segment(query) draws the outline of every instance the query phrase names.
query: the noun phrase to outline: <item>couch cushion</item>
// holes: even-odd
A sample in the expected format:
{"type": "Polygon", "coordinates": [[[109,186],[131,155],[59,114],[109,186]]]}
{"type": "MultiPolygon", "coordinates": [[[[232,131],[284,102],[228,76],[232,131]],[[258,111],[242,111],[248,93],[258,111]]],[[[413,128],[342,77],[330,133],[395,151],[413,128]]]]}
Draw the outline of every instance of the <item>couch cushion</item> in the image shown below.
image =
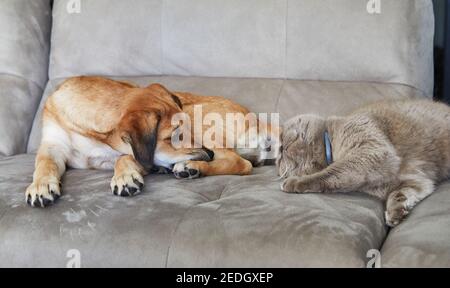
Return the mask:
{"type": "Polygon", "coordinates": [[[367,10],[367,1],[355,0],[324,1],[308,0],[227,0],[133,0],[125,2],[120,0],[85,0],[81,2],[80,13],[68,13],[66,0],[55,0],[50,75],[52,79],[87,74],[94,74],[114,76],[165,75],[274,78],[359,81],[373,81],[408,84],[432,96],[433,78],[433,40],[434,18],[431,0],[409,0],[383,1],[381,14],[370,14],[367,10]]]}
{"type": "MultiPolygon", "coordinates": [[[[179,77],[174,76],[157,76],[153,77],[114,77],[112,78],[130,81],[143,86],[153,83],[161,83],[170,89],[176,91],[187,91],[204,95],[220,95],[231,99],[247,107],[253,112],[280,113],[280,120],[283,121],[289,118],[302,113],[317,113],[324,116],[337,114],[341,115],[368,103],[384,99],[404,99],[412,97],[423,97],[422,93],[416,89],[404,85],[360,82],[337,82],[267,79],[231,78],[179,77]]],[[[39,145],[41,134],[41,111],[46,99],[64,79],[55,79],[49,81],[43,96],[40,107],[35,119],[28,147],[28,152],[36,152],[39,145]]]]}
{"type": "Polygon", "coordinates": [[[33,1],[25,0],[2,0],[0,4],[0,73],[15,75],[34,82],[43,89],[48,79],[48,58],[50,44],[51,16],[51,0],[37,0],[33,1]]]}
{"type": "Polygon", "coordinates": [[[48,68],[51,22],[51,11],[50,0],[38,0],[34,1],[22,0],[2,0],[0,4],[0,99],[1,103],[0,110],[0,155],[11,155],[25,152],[28,138],[37,107],[48,77],[48,68]]]}
{"type": "Polygon", "coordinates": [[[26,152],[28,138],[32,125],[36,110],[44,90],[37,86],[34,82],[23,79],[24,78],[8,75],[0,75],[0,107],[0,155],[14,155],[26,152]]]}
{"type": "Polygon", "coordinates": [[[409,0],[381,1],[381,13],[370,14],[367,10],[368,1],[354,0],[321,1],[313,0],[290,0],[288,4],[287,76],[291,78],[302,79],[310,79],[375,81],[408,84],[421,90],[431,97],[433,89],[433,46],[434,26],[433,5],[431,0],[409,0]]]}
{"type": "Polygon", "coordinates": [[[377,200],[361,194],[333,195],[289,195],[281,192],[274,167],[257,168],[252,176],[230,176],[210,177],[194,180],[177,180],[171,175],[150,175],[145,178],[146,185],[143,193],[133,198],[113,197],[109,190],[109,183],[113,171],[69,170],[63,179],[63,196],[57,204],[47,209],[34,209],[27,206],[24,200],[24,191],[32,180],[34,154],[0,158],[0,267],[33,267],[38,266],[65,267],[68,261],[67,254],[70,249],[78,249],[81,254],[81,266],[86,267],[188,267],[192,266],[223,267],[233,266],[246,267],[290,267],[321,266],[340,267],[344,266],[363,267],[366,261],[366,253],[369,249],[381,247],[386,231],[383,219],[383,205],[377,200]]]}
{"type": "Polygon", "coordinates": [[[381,262],[383,267],[412,267],[416,268],[423,267],[450,267],[450,182],[446,182],[438,187],[436,192],[426,199],[413,209],[407,220],[394,229],[390,231],[389,235],[383,246],[381,262]]]}

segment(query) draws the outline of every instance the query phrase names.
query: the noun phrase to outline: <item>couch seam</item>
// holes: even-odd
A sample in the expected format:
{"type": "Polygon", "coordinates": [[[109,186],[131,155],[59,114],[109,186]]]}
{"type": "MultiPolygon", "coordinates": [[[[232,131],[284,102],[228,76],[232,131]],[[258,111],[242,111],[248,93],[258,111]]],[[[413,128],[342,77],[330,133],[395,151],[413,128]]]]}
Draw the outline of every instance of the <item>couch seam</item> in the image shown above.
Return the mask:
{"type": "Polygon", "coordinates": [[[160,27],[160,44],[161,62],[161,72],[164,76],[165,70],[165,65],[164,46],[164,42],[163,31],[164,33],[163,25],[164,21],[163,20],[165,8],[165,0],[162,0],[161,3],[161,8],[160,27]]]}
{"type": "Polygon", "coordinates": [[[166,256],[164,268],[168,268],[168,261],[170,256],[170,252],[174,241],[174,238],[181,224],[184,220],[187,214],[194,208],[203,203],[198,203],[188,208],[186,211],[180,218],[176,225],[176,226],[171,234],[171,237],[170,242],[168,246],[166,256]]]}
{"type": "Polygon", "coordinates": [[[222,196],[225,191],[228,188],[231,181],[230,179],[226,184],[221,191],[220,195],[219,196],[216,200],[212,201],[209,202],[209,203],[217,201],[223,198],[222,197],[222,196]]]}
{"type": "Polygon", "coordinates": [[[4,212],[0,214],[0,225],[3,218],[10,209],[9,206],[7,210],[6,208],[4,212]]]}
{"type": "Polygon", "coordinates": [[[379,245],[378,249],[380,252],[380,253],[382,257],[383,248],[388,238],[391,233],[392,228],[389,228],[385,230],[385,234],[381,241],[380,245],[379,245]]]}
{"type": "MultiPolygon", "coordinates": [[[[253,77],[242,77],[220,76],[208,76],[190,75],[164,74],[159,75],[134,75],[130,76],[124,75],[95,75],[97,76],[111,78],[130,78],[157,77],[182,77],[186,78],[190,77],[195,78],[201,78],[216,79],[220,78],[225,79],[248,79],[275,80],[294,81],[306,81],[325,82],[332,83],[365,84],[370,84],[393,85],[397,85],[407,87],[411,89],[415,90],[421,93],[426,99],[432,98],[432,95],[427,94],[421,89],[409,84],[397,82],[389,82],[366,80],[337,80],[315,79],[309,78],[301,79],[291,78],[287,78],[253,77]]],[[[61,77],[57,77],[49,79],[48,81],[56,81],[68,79],[75,76],[74,74],[73,76],[61,77]]],[[[89,76],[89,74],[86,75],[89,76]]]]}
{"type": "Polygon", "coordinates": [[[285,5],[285,29],[284,34],[285,32],[284,51],[284,80],[288,79],[287,78],[287,50],[288,44],[287,46],[288,40],[288,16],[289,0],[286,0],[285,5]]]}
{"type": "Polygon", "coordinates": [[[281,99],[282,94],[286,81],[287,80],[281,80],[283,81],[280,86],[280,88],[277,99],[275,105],[275,112],[278,113],[279,113],[279,106],[281,99]]]}
{"type": "MultiPolygon", "coordinates": [[[[34,85],[38,88],[40,92],[37,94],[41,95],[36,98],[37,105],[33,112],[32,110],[33,116],[30,125],[26,132],[26,139],[24,139],[24,150],[21,149],[19,150],[23,152],[15,152],[10,156],[19,155],[22,153],[28,153],[28,146],[30,139],[31,132],[34,125],[33,125],[35,121],[37,113],[39,110],[40,104],[45,91],[45,88],[44,88],[35,81],[24,77],[23,76],[11,73],[7,73],[1,72],[0,75],[5,76],[13,77],[21,80],[26,81],[34,85]]],[[[31,96],[31,92],[30,89],[26,89],[29,96],[31,96]]]]}
{"type": "Polygon", "coordinates": [[[229,180],[222,190],[218,198],[214,200],[206,202],[198,203],[188,208],[185,213],[181,216],[174,229],[172,233],[169,245],[167,249],[166,257],[165,262],[165,268],[168,268],[168,263],[170,255],[170,253],[176,232],[177,232],[181,224],[185,219],[186,215],[193,209],[200,206],[201,205],[209,203],[213,203],[220,200],[229,183],[231,182],[229,180]]]}
{"type": "Polygon", "coordinates": [[[425,92],[425,91],[410,84],[392,81],[382,82],[384,81],[368,80],[332,80],[318,79],[308,78],[300,79],[292,78],[288,78],[285,80],[304,81],[308,81],[325,82],[334,83],[363,84],[372,84],[393,85],[397,85],[407,87],[411,89],[415,90],[421,93],[424,97],[428,98],[432,98],[433,96],[432,95],[426,96],[429,94],[425,92]]]}

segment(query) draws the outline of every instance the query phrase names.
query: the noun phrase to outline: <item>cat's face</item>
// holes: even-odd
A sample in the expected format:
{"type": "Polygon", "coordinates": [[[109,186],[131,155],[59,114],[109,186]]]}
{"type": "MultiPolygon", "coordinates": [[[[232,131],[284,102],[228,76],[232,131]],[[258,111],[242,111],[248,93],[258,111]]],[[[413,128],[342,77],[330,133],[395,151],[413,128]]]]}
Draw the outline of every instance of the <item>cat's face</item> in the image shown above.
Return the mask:
{"type": "Polygon", "coordinates": [[[326,168],[325,150],[323,136],[325,129],[325,120],[315,115],[300,115],[286,122],[282,130],[280,152],[276,162],[279,176],[286,178],[292,176],[299,176],[312,174],[326,168]]]}

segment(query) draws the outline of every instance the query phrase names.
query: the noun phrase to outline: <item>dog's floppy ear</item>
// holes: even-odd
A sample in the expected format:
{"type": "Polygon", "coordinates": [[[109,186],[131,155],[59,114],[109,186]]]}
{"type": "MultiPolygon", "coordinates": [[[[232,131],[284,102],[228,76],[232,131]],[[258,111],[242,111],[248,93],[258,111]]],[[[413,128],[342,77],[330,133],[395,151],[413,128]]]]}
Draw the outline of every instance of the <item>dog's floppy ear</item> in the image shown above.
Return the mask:
{"type": "Polygon", "coordinates": [[[170,95],[170,96],[177,106],[181,109],[183,109],[183,106],[181,101],[177,95],[176,95],[172,92],[162,85],[157,83],[155,83],[148,86],[148,87],[152,89],[158,90],[167,94],[170,95]]]}
{"type": "Polygon", "coordinates": [[[153,168],[154,155],[157,142],[157,136],[160,117],[157,113],[151,112],[140,111],[138,112],[134,112],[127,115],[121,120],[122,134],[122,140],[131,146],[135,159],[148,171],[153,168]]]}
{"type": "Polygon", "coordinates": [[[178,106],[181,109],[183,109],[183,106],[181,101],[178,96],[172,93],[170,93],[171,96],[174,101],[178,106]]]}

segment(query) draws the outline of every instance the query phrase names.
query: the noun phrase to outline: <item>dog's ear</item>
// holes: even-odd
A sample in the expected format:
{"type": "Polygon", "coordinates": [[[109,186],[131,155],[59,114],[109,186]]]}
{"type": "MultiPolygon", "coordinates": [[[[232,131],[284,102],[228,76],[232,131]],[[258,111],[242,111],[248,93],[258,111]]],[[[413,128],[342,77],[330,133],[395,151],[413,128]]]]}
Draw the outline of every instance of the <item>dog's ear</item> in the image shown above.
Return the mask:
{"type": "Polygon", "coordinates": [[[162,85],[158,83],[154,83],[147,87],[153,89],[158,90],[169,95],[175,103],[180,109],[183,109],[183,107],[182,103],[180,99],[176,94],[172,92],[162,85]]]}
{"type": "Polygon", "coordinates": [[[153,168],[154,154],[156,149],[158,128],[160,120],[160,117],[157,113],[140,111],[138,112],[134,112],[127,115],[121,120],[122,136],[122,140],[131,146],[135,159],[148,171],[153,168]]]}
{"type": "Polygon", "coordinates": [[[171,96],[174,101],[178,106],[181,109],[183,109],[183,106],[181,101],[178,96],[172,93],[170,93],[171,96]]]}

